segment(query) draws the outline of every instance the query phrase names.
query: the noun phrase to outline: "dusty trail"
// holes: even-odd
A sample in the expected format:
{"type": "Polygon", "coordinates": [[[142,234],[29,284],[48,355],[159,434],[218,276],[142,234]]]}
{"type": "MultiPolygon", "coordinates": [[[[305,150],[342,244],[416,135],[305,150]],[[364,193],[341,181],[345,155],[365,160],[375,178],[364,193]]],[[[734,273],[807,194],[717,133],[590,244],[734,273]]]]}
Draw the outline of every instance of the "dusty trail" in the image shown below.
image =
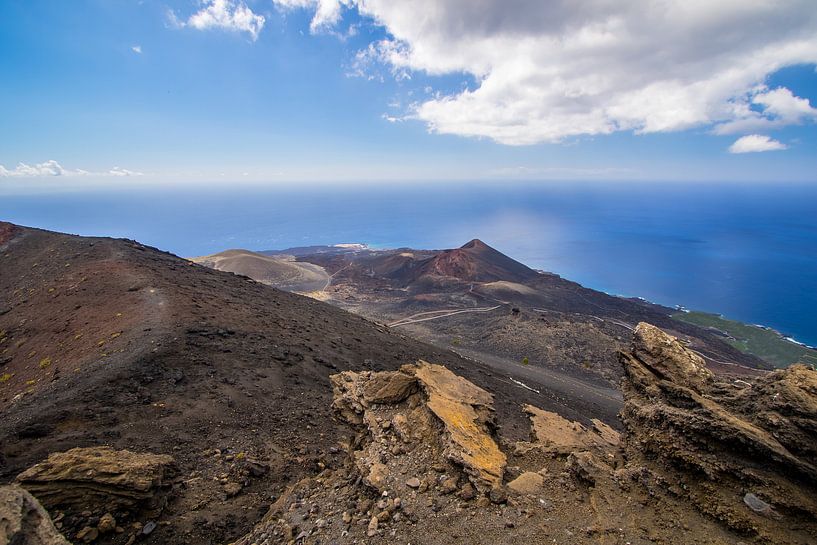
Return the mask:
{"type": "Polygon", "coordinates": [[[387,324],[387,327],[394,327],[432,320],[465,313],[484,312],[489,312],[498,309],[501,305],[497,305],[493,307],[488,307],[468,309],[464,309],[452,311],[434,311],[419,313],[397,321],[387,324]],[[424,318],[414,319],[417,316],[430,314],[436,312],[444,312],[444,314],[424,318]]]}
{"type": "Polygon", "coordinates": [[[567,412],[585,418],[599,417],[594,415],[602,415],[602,419],[609,423],[617,423],[617,415],[623,403],[622,395],[618,390],[591,383],[559,371],[537,366],[523,365],[511,360],[475,351],[457,348],[454,352],[466,359],[483,364],[493,369],[506,378],[501,379],[519,388],[531,391],[546,399],[559,405],[567,412]],[[585,409],[578,408],[583,405],[585,409]]]}

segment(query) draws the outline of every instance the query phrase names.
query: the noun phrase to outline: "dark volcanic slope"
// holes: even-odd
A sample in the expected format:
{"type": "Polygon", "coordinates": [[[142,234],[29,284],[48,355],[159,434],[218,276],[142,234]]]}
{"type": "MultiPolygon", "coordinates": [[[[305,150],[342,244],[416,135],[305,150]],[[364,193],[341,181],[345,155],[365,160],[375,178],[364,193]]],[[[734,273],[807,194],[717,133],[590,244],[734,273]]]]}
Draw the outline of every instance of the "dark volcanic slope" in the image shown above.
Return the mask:
{"type": "Polygon", "coordinates": [[[505,437],[526,438],[529,429],[518,406],[523,402],[562,412],[572,418],[597,416],[612,422],[618,405],[595,405],[578,397],[566,404],[555,402],[542,384],[542,396],[519,387],[477,363],[393,333],[358,316],[308,298],[283,292],[232,274],[212,270],[132,241],[69,236],[0,223],[0,428],[0,478],[5,482],[49,453],[79,446],[101,445],[170,454],[178,460],[185,481],[163,516],[163,523],[144,543],[223,543],[245,533],[286,485],[315,470],[319,462],[331,466],[345,455],[332,449],[351,432],[332,418],[328,374],[347,369],[391,369],[420,358],[443,364],[495,394],[499,423],[505,437]],[[222,458],[212,456],[214,448],[269,460],[272,470],[251,482],[238,497],[226,499],[216,479],[227,469],[222,458]]]}
{"type": "Polygon", "coordinates": [[[474,239],[457,249],[447,250],[441,252],[419,267],[420,275],[433,275],[453,277],[463,281],[490,282],[502,280],[520,282],[536,277],[537,272],[492,248],[478,239],[474,239]]]}

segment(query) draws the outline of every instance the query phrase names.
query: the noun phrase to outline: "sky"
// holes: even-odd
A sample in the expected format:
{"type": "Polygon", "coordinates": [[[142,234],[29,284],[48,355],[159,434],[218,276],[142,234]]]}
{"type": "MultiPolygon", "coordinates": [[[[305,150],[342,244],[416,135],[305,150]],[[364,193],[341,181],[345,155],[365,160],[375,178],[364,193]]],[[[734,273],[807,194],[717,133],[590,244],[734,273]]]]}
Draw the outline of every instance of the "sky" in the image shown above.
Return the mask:
{"type": "Polygon", "coordinates": [[[812,0],[695,0],[673,1],[595,0],[119,0],[5,0],[0,3],[0,192],[121,185],[328,182],[586,180],[817,182],[817,7],[812,0]]]}

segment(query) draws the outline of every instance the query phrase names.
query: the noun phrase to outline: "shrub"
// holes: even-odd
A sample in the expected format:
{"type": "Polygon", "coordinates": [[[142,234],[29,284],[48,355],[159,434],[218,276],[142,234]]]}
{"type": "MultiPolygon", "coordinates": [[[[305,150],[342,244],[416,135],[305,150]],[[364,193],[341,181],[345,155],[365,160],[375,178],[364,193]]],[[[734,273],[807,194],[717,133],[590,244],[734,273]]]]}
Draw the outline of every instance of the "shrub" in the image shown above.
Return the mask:
{"type": "Polygon", "coordinates": [[[5,373],[1,375],[0,376],[0,383],[4,383],[9,381],[12,377],[13,379],[14,374],[5,373]]]}
{"type": "Polygon", "coordinates": [[[39,368],[44,369],[50,366],[52,362],[51,358],[50,357],[46,357],[41,359],[39,363],[39,368]]]}
{"type": "Polygon", "coordinates": [[[527,356],[522,358],[521,363],[524,365],[529,365],[529,359],[527,356]]]}

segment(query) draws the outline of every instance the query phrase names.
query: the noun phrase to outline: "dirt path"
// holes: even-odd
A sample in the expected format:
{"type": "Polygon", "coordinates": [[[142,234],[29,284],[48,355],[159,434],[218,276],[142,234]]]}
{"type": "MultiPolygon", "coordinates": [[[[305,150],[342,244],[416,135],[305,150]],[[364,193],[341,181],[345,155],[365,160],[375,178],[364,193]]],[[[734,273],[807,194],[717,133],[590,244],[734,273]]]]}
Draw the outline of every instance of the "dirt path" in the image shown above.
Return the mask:
{"type": "Polygon", "coordinates": [[[456,310],[452,311],[434,311],[419,313],[397,321],[387,324],[387,327],[394,327],[432,320],[459,314],[478,312],[489,312],[498,309],[501,305],[497,305],[493,307],[488,307],[456,310]],[[435,312],[443,312],[443,314],[422,318],[415,319],[415,317],[434,313],[435,312]]]}
{"type": "Polygon", "coordinates": [[[544,399],[562,406],[568,413],[577,413],[586,419],[601,415],[606,422],[617,422],[617,414],[622,405],[623,399],[621,393],[617,390],[594,384],[553,369],[530,365],[523,365],[505,358],[470,350],[456,349],[454,352],[466,359],[482,363],[495,370],[504,377],[502,380],[519,388],[534,392],[544,399]],[[580,405],[577,401],[590,408],[589,412],[579,409],[580,405]]]}

